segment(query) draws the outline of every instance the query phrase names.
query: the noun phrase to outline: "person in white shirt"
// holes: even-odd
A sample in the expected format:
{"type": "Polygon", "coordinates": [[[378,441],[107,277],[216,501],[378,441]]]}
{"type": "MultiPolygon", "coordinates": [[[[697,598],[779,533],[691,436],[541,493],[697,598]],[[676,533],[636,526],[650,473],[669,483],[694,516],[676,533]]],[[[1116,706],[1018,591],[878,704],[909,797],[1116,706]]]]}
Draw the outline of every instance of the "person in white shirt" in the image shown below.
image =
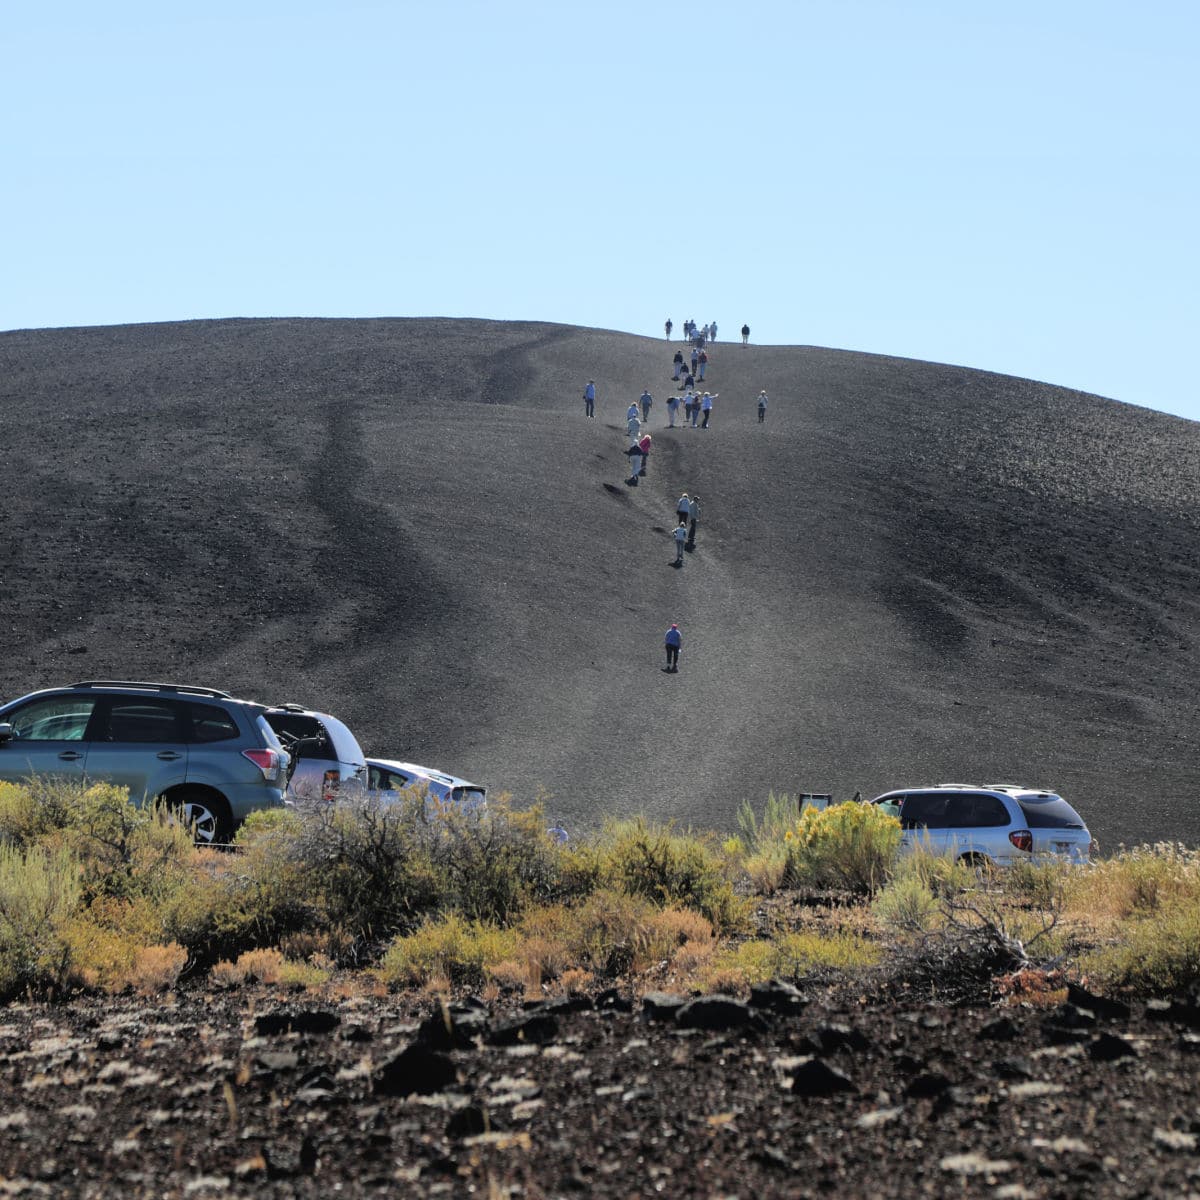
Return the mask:
{"type": "Polygon", "coordinates": [[[711,394],[705,391],[702,397],[700,406],[703,414],[702,428],[707,429],[708,427],[714,400],[718,394],[711,394]]]}
{"type": "Polygon", "coordinates": [[[684,492],[677,502],[677,517],[679,522],[686,525],[690,518],[690,502],[688,494],[684,492]]]}

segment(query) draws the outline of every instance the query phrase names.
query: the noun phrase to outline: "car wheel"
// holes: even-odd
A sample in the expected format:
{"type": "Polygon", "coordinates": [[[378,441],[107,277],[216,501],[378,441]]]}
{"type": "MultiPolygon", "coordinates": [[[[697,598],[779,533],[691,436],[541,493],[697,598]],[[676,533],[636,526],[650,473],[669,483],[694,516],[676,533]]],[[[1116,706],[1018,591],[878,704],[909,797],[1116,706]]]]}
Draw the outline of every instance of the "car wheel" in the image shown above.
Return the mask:
{"type": "Polygon", "coordinates": [[[994,870],[994,864],[985,854],[969,853],[960,856],[959,863],[973,872],[980,883],[986,883],[991,880],[994,870]]]}
{"type": "Polygon", "coordinates": [[[232,819],[227,805],[222,798],[206,791],[185,789],[171,795],[168,799],[169,806],[177,812],[192,831],[196,846],[209,846],[228,843],[232,836],[232,819]]]}

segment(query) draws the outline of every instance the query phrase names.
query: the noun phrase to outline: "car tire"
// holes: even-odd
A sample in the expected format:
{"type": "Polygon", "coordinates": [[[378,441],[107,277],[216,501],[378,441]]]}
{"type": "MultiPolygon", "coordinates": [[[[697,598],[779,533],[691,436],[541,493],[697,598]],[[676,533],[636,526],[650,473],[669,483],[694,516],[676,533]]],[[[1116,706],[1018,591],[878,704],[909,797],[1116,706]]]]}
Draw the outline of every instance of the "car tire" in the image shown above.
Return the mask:
{"type": "Polygon", "coordinates": [[[226,844],[231,840],[233,829],[232,817],[227,802],[217,794],[198,788],[183,788],[166,797],[167,803],[193,831],[195,844],[202,847],[226,844]]]}
{"type": "Polygon", "coordinates": [[[960,856],[958,860],[961,865],[974,872],[977,880],[981,883],[986,883],[991,880],[994,872],[994,865],[991,859],[984,854],[972,853],[967,853],[960,856]]]}

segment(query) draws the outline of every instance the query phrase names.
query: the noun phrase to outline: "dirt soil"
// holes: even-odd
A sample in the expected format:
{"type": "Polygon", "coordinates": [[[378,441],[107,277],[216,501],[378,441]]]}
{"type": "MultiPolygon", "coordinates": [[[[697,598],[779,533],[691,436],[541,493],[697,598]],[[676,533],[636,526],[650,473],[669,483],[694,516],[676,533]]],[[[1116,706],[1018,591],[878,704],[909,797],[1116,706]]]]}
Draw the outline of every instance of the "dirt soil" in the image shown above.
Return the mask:
{"type": "Polygon", "coordinates": [[[1047,1010],[883,1004],[778,986],[760,988],[747,1004],[716,997],[692,1001],[658,992],[634,1001],[619,990],[570,999],[492,1004],[464,997],[445,1010],[430,998],[371,996],[318,999],[257,986],[229,992],[186,990],[165,999],[89,1000],[64,1006],[12,1005],[0,1015],[0,1195],[29,1197],[426,1196],[910,1197],[1192,1197],[1200,1195],[1200,1007],[1195,997],[1122,1009],[1081,993],[1047,1010]]]}
{"type": "Polygon", "coordinates": [[[297,701],[344,718],[370,754],[440,767],[526,800],[546,795],[550,816],[583,830],[614,814],[638,812],[729,831],[742,798],[760,807],[769,791],[851,794],[954,779],[1055,787],[1077,806],[1104,847],[1147,840],[1200,840],[1200,764],[1193,737],[1200,720],[1200,424],[1057,387],[950,366],[810,347],[714,345],[705,386],[718,393],[709,430],[666,427],[674,341],[544,323],[432,320],[221,321],[0,333],[0,646],[0,697],[88,678],[160,679],[213,686],[270,702],[297,701]],[[629,487],[624,411],[646,386],[654,395],[648,477],[629,487]],[[669,531],[681,491],[702,497],[698,544],[678,570],[669,531]],[[675,621],[685,634],[680,673],[664,674],[663,633],[675,621]],[[597,418],[585,419],[581,390],[596,380],[597,418]],[[766,423],[756,420],[759,388],[771,396],[766,423]]]}

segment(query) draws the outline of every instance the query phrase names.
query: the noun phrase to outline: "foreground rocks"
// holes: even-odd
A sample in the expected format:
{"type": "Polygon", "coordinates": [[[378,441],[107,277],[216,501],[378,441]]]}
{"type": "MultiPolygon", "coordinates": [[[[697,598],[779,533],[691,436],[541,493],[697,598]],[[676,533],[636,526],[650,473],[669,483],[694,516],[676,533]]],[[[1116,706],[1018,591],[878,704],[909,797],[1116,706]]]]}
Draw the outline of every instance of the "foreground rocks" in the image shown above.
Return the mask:
{"type": "Polygon", "coordinates": [[[635,1002],[619,993],[495,1007],[473,998],[446,1007],[417,997],[316,1000],[261,988],[229,993],[188,992],[167,1000],[90,1000],[59,1007],[14,1005],[0,1011],[0,1196],[216,1196],[437,1195],[754,1197],[775,1195],[1056,1197],[1200,1196],[1200,1050],[1194,998],[1127,1007],[1075,989],[1066,1003],[1046,1011],[867,1006],[780,986],[757,988],[750,998],[653,995],[635,1002]]]}

